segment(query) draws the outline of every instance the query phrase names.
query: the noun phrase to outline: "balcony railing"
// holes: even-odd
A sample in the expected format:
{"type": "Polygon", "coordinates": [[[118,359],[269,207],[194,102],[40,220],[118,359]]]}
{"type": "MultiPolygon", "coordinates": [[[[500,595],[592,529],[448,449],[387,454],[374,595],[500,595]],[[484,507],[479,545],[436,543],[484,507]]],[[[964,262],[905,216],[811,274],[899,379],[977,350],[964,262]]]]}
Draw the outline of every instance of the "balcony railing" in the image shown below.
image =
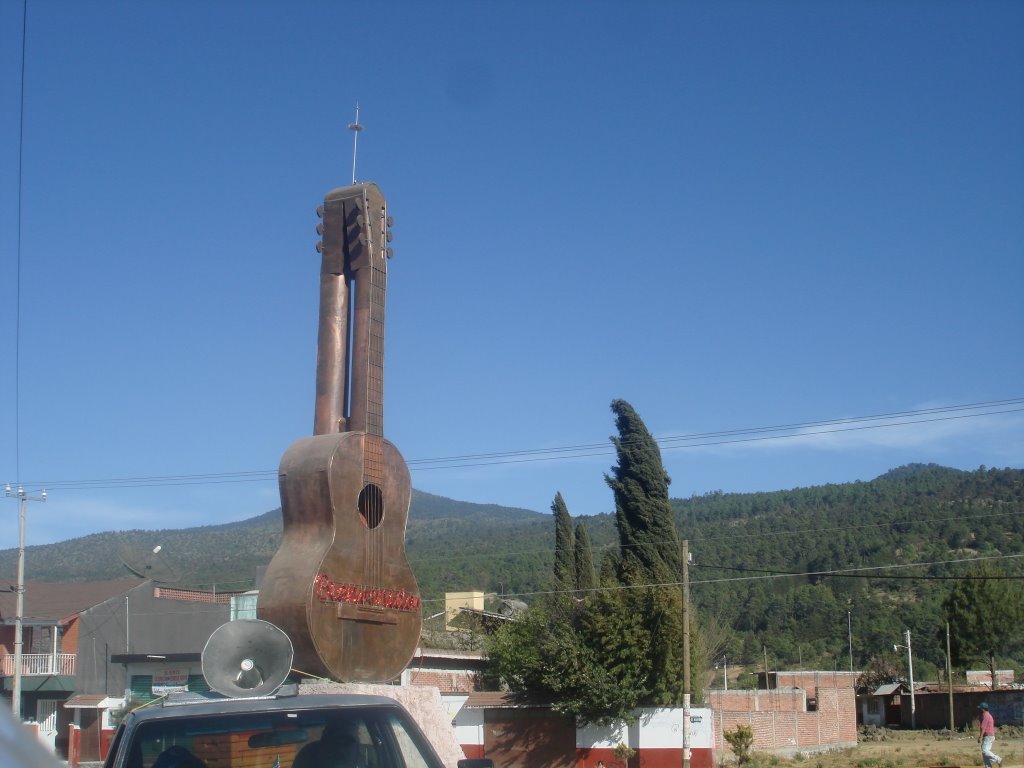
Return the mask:
{"type": "MultiPolygon", "coordinates": [[[[75,654],[61,653],[56,655],[50,654],[22,654],[21,676],[41,676],[52,675],[71,676],[75,675],[75,654]]],[[[15,658],[13,654],[0,656],[0,675],[7,677],[13,676],[15,671],[15,658]]]]}

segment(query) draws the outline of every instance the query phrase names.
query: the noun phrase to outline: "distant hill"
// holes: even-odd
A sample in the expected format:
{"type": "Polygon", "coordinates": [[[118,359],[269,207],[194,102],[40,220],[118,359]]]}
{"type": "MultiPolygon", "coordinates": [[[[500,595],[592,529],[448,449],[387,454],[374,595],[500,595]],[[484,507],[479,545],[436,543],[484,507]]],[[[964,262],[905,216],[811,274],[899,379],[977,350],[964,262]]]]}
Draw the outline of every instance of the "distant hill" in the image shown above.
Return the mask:
{"type": "MultiPolygon", "coordinates": [[[[136,529],[93,534],[57,543],[26,547],[26,579],[55,582],[103,580],[127,576],[134,571],[174,584],[212,586],[225,590],[251,588],[258,570],[269,563],[281,542],[282,520],[280,507],[242,521],[189,528],[149,530],[136,529]],[[158,542],[161,546],[160,555],[153,556],[150,549],[158,542]]],[[[435,567],[431,554],[446,551],[451,540],[471,539],[486,550],[485,541],[506,542],[505,532],[514,527],[534,528],[543,537],[548,515],[524,509],[464,502],[413,490],[406,549],[415,567],[418,554],[426,554],[425,572],[437,571],[446,589],[468,589],[474,586],[453,582],[461,578],[446,568],[435,567]]],[[[486,580],[486,557],[480,557],[478,567],[467,557],[466,576],[482,585],[486,580]]],[[[17,549],[0,550],[0,574],[15,574],[17,549]]],[[[421,584],[425,581],[416,568],[421,584]]]]}
{"type": "MultiPolygon", "coordinates": [[[[1024,539],[1024,470],[982,468],[971,473],[933,465],[906,465],[870,481],[749,494],[713,493],[672,501],[681,535],[690,541],[692,595],[702,621],[723,639],[729,661],[759,661],[765,645],[774,662],[848,668],[848,617],[858,664],[898,643],[907,626],[914,632],[915,664],[923,675],[942,660],[940,604],[954,582],[946,578],[963,574],[970,564],[948,562],[990,557],[1010,575],[1024,576],[1024,556],[1024,539]],[[890,567],[917,563],[931,564],[894,570],[890,567]]],[[[493,505],[468,503],[414,491],[407,535],[407,551],[423,593],[425,614],[438,612],[444,591],[477,589],[529,596],[550,589],[554,533],[550,514],[493,505]]],[[[272,510],[244,521],[196,528],[102,533],[27,549],[27,577],[50,581],[103,580],[129,575],[122,559],[138,570],[176,582],[226,590],[251,587],[256,571],[270,561],[281,539],[281,510],[272,510]],[[143,557],[158,542],[163,550],[149,561],[143,557]]],[[[574,518],[588,526],[596,564],[617,539],[613,514],[574,518]]],[[[15,573],[16,550],[0,551],[0,574],[15,573]]],[[[1024,643],[1005,662],[1024,666],[1024,643]]]]}

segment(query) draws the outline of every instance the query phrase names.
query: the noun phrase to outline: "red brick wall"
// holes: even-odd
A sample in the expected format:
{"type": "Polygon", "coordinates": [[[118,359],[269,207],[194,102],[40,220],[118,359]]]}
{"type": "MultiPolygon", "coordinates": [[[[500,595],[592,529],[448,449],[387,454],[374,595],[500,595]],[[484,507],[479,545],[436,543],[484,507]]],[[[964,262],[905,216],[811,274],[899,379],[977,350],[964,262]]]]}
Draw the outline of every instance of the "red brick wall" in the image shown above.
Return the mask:
{"type": "Polygon", "coordinates": [[[806,694],[805,690],[784,689],[782,690],[741,690],[731,691],[713,690],[709,692],[709,705],[715,711],[744,712],[775,711],[802,712],[806,711],[806,694]]]}
{"type": "Polygon", "coordinates": [[[435,686],[443,693],[470,693],[476,691],[474,674],[465,671],[455,670],[410,670],[409,681],[411,685],[420,686],[435,686]]]}
{"type": "Polygon", "coordinates": [[[59,652],[64,653],[77,653],[80,622],[77,616],[76,616],[65,625],[63,634],[60,645],[59,652]]]}
{"type": "Polygon", "coordinates": [[[808,691],[808,695],[813,696],[818,688],[855,688],[859,673],[818,671],[782,671],[773,673],[776,685],[781,688],[786,687],[799,687],[808,691]]]}
{"type": "Polygon", "coordinates": [[[845,686],[837,688],[817,687],[817,711],[807,712],[792,706],[798,697],[785,691],[751,691],[747,697],[713,690],[710,695],[715,721],[714,728],[716,749],[728,752],[729,747],[722,734],[741,724],[750,726],[754,734],[754,751],[812,751],[852,745],[857,742],[855,690],[845,686]]]}
{"type": "Polygon", "coordinates": [[[215,603],[230,604],[232,593],[215,593],[202,591],[161,587],[154,587],[154,598],[194,602],[215,603]]]}

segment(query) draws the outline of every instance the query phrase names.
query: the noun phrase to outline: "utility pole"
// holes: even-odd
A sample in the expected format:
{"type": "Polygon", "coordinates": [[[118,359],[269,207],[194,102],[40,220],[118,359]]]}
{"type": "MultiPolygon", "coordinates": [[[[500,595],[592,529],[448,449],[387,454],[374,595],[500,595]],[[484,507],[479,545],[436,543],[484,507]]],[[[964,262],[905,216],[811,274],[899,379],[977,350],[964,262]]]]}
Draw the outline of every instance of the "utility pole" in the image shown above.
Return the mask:
{"type": "Polygon", "coordinates": [[[951,734],[955,734],[954,703],[951,664],[951,648],[949,623],[947,619],[946,624],[946,659],[949,707],[949,716],[950,730],[951,734]]]}
{"type": "Polygon", "coordinates": [[[691,749],[690,744],[690,703],[691,679],[690,656],[689,617],[689,582],[688,569],[689,559],[688,540],[683,540],[682,545],[683,593],[682,608],[684,692],[683,697],[683,757],[682,764],[683,768],[690,768],[691,749]]]}
{"type": "Polygon", "coordinates": [[[28,501],[46,502],[47,492],[43,489],[38,497],[29,496],[20,485],[15,491],[7,483],[4,494],[7,497],[17,497],[19,501],[19,536],[17,574],[14,654],[14,674],[12,696],[12,712],[15,720],[21,720],[22,711],[21,702],[23,652],[23,624],[24,608],[25,532],[27,505],[28,501]]]}
{"type": "Polygon", "coordinates": [[[853,673],[854,669],[852,641],[852,620],[851,611],[848,609],[848,634],[849,650],[850,672],[853,673]]]}
{"type": "Polygon", "coordinates": [[[912,730],[916,730],[916,713],[914,683],[912,662],[911,641],[911,634],[908,628],[905,633],[906,642],[908,654],[908,670],[910,681],[910,692],[911,712],[912,730]]]}
{"type": "Polygon", "coordinates": [[[911,643],[911,634],[908,628],[903,635],[907,644],[903,645],[893,644],[894,652],[900,648],[906,648],[908,655],[908,670],[910,694],[911,722],[912,730],[916,729],[916,714],[913,673],[911,643]]]}

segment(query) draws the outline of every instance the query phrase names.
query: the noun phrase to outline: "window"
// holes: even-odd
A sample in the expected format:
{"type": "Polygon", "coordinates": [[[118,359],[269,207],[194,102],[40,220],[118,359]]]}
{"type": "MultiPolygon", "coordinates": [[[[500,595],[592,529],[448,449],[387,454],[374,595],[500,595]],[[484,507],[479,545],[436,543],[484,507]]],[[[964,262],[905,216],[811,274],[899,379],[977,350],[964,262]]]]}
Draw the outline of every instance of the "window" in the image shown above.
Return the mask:
{"type": "Polygon", "coordinates": [[[405,727],[404,723],[396,715],[390,715],[389,720],[397,742],[399,750],[404,760],[406,768],[430,768],[424,757],[413,736],[405,727]]]}
{"type": "Polygon", "coordinates": [[[238,595],[231,596],[230,611],[230,620],[243,619],[256,619],[257,615],[256,610],[258,593],[254,592],[238,595]]]}
{"type": "Polygon", "coordinates": [[[127,768],[153,768],[178,759],[182,765],[191,765],[189,759],[220,768],[242,768],[279,765],[283,768],[315,768],[322,765],[344,764],[366,768],[440,768],[414,728],[410,728],[399,713],[385,709],[355,709],[259,711],[153,720],[140,723],[132,738],[127,768]]]}

